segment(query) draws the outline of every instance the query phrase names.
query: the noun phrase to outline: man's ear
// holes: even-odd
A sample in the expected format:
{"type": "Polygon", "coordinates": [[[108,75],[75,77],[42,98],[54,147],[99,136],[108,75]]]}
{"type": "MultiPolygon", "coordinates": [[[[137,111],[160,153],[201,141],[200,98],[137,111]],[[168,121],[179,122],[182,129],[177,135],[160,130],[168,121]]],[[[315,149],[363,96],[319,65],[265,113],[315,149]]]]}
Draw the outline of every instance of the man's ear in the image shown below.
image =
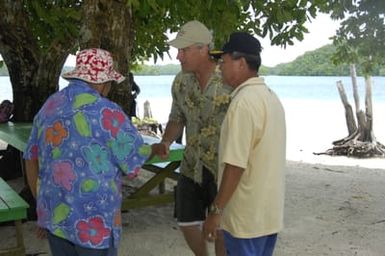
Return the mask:
{"type": "Polygon", "coordinates": [[[240,64],[241,69],[243,69],[248,68],[248,65],[246,59],[247,58],[241,57],[240,64]]]}
{"type": "Polygon", "coordinates": [[[209,54],[209,49],[207,45],[205,45],[205,46],[199,49],[200,54],[205,55],[206,53],[209,54]]]}

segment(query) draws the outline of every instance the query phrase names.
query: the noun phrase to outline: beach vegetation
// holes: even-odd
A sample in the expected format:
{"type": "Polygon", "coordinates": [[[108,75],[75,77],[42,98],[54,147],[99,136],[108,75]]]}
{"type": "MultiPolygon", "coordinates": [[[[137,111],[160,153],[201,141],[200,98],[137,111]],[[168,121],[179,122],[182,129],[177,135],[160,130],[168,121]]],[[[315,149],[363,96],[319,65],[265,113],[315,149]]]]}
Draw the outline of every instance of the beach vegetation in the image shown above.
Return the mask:
{"type": "MultiPolygon", "coordinates": [[[[128,75],[133,63],[138,63],[152,57],[156,60],[168,53],[169,47],[166,43],[168,39],[167,33],[178,31],[181,25],[190,20],[196,19],[201,21],[214,31],[215,45],[220,47],[232,31],[239,30],[248,31],[262,37],[269,37],[273,45],[293,45],[295,40],[301,41],[308,31],[305,26],[305,21],[314,19],[318,12],[327,12],[337,4],[329,0],[311,1],[255,1],[251,0],[219,1],[198,0],[194,1],[154,0],[125,0],[121,1],[99,0],[63,0],[57,1],[33,0],[5,0],[0,2],[1,17],[0,22],[0,53],[8,69],[14,95],[15,110],[14,121],[31,121],[48,96],[58,90],[58,80],[64,63],[69,53],[74,53],[80,48],[100,47],[111,51],[114,57],[117,69],[124,75],[128,75]]],[[[113,87],[109,97],[121,105],[124,110],[129,114],[132,99],[129,81],[125,81],[122,86],[113,87]]]]}
{"type": "Polygon", "coordinates": [[[342,155],[362,158],[375,157],[385,157],[385,146],[376,139],[373,128],[373,123],[372,76],[379,67],[384,67],[385,61],[385,1],[368,0],[370,1],[355,1],[336,10],[335,13],[340,16],[343,20],[339,29],[334,37],[333,42],[337,49],[333,59],[336,64],[344,63],[349,65],[351,74],[355,113],[353,113],[353,109],[346,96],[344,86],[341,81],[337,81],[337,87],[343,104],[345,109],[346,122],[348,130],[348,135],[344,138],[333,142],[333,147],[324,153],[331,155],[342,155]],[[360,67],[365,79],[365,93],[364,98],[365,106],[364,111],[361,107],[357,80],[356,67],[360,67]]]}
{"type": "MultiPolygon", "coordinates": [[[[322,47],[315,50],[306,52],[291,62],[279,64],[274,67],[269,68],[268,66],[266,69],[265,74],[270,75],[295,76],[350,76],[350,68],[348,63],[340,62],[334,62],[335,55],[337,48],[335,45],[330,44],[322,47]]],[[[384,66],[379,65],[373,68],[373,75],[380,76],[384,76],[384,66]]],[[[364,71],[361,66],[357,66],[357,75],[362,76],[364,75],[364,71]]]]}
{"type": "MultiPolygon", "coordinates": [[[[330,44],[312,51],[308,51],[291,62],[279,64],[273,67],[261,66],[259,74],[264,76],[268,75],[289,76],[350,76],[350,71],[349,64],[345,63],[333,63],[333,57],[336,51],[336,46],[330,44]]],[[[138,65],[136,69],[133,71],[135,75],[176,75],[180,70],[180,64],[156,65],[144,65],[138,65]]],[[[373,74],[379,76],[384,75],[384,69],[381,69],[381,65],[374,69],[373,74]]],[[[357,74],[362,77],[363,73],[361,68],[357,66],[357,74]]]]}
{"type": "MultiPolygon", "coordinates": [[[[259,74],[265,76],[269,75],[284,76],[350,76],[350,68],[348,63],[342,63],[334,64],[332,59],[336,51],[336,46],[330,44],[311,51],[306,52],[291,62],[279,64],[273,67],[261,66],[259,70],[259,74]]],[[[131,70],[134,75],[148,76],[167,75],[176,75],[181,69],[180,64],[152,65],[137,63],[132,66],[131,70]]],[[[380,66],[380,65],[374,68],[373,73],[374,76],[385,76],[385,66],[380,66]]],[[[5,64],[0,70],[0,76],[9,76],[9,73],[5,64]]],[[[74,68],[73,66],[63,66],[62,73],[68,72],[74,68]]],[[[363,76],[362,68],[357,65],[357,76],[363,76]]]]}

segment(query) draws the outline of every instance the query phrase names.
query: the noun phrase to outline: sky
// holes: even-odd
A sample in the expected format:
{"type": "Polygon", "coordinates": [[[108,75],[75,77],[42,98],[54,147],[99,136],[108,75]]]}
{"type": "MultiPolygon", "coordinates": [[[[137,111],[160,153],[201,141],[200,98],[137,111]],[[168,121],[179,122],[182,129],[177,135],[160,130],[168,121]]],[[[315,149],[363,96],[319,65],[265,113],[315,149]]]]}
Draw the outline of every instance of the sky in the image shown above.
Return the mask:
{"type": "MultiPolygon", "coordinates": [[[[339,23],[331,20],[329,16],[325,14],[320,14],[311,22],[307,22],[306,26],[310,32],[304,35],[304,40],[300,41],[295,40],[293,46],[287,46],[286,49],[278,46],[270,46],[270,39],[260,39],[263,49],[261,56],[263,65],[271,67],[281,63],[285,63],[293,61],[296,58],[308,51],[311,51],[333,42],[328,38],[336,34],[335,32],[339,26],[339,23]]],[[[171,60],[166,53],[162,62],[158,58],[157,65],[172,64],[180,64],[176,57],[177,52],[174,47],[170,49],[171,60]]],[[[71,66],[75,66],[75,56],[71,55],[67,59],[65,65],[71,66]]],[[[154,64],[153,60],[149,60],[146,64],[154,64]]],[[[174,38],[175,34],[170,35],[170,40],[174,38]]]]}

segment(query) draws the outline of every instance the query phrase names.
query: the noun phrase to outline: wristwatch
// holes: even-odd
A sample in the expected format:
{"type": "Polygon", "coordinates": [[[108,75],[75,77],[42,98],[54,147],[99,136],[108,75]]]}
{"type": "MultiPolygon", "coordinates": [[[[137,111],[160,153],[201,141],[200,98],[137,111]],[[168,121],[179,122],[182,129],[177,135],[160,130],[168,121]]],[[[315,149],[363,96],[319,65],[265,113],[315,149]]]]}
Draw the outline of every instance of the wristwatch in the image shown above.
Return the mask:
{"type": "Polygon", "coordinates": [[[221,215],[223,211],[224,210],[220,208],[215,204],[214,203],[210,205],[209,209],[209,213],[212,214],[217,215],[221,215]]]}

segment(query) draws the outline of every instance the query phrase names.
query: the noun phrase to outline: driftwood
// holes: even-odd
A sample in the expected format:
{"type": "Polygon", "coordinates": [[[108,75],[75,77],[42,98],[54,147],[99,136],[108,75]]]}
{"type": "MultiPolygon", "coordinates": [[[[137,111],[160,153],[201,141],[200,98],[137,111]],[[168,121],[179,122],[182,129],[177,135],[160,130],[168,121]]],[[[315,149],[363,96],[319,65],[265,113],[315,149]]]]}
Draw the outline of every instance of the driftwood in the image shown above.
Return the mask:
{"type": "Polygon", "coordinates": [[[341,81],[337,81],[337,88],[339,92],[341,100],[344,106],[345,110],[345,114],[346,122],[349,134],[350,135],[354,133],[357,129],[357,126],[355,122],[352,106],[349,104],[343,85],[341,81]]]}
{"type": "Polygon", "coordinates": [[[153,118],[151,109],[150,102],[146,100],[144,103],[144,113],[143,118],[147,118],[151,119],[153,118]]]}
{"type": "Polygon", "coordinates": [[[132,117],[132,123],[136,126],[138,130],[141,134],[159,138],[161,138],[161,137],[163,133],[163,128],[161,124],[155,119],[152,117],[152,113],[151,109],[150,102],[146,100],[144,103],[144,112],[143,119],[141,119],[137,117],[132,117]]]}
{"type": "Polygon", "coordinates": [[[324,154],[329,155],[341,155],[360,158],[381,157],[385,157],[385,146],[376,140],[373,130],[372,90],[371,76],[365,78],[365,89],[366,87],[365,96],[365,112],[360,109],[359,98],[357,86],[357,79],[354,65],[351,65],[351,73],[353,89],[353,93],[356,110],[356,120],[354,117],[352,108],[348,101],[343,85],[341,81],[336,82],[340,97],[345,109],[345,115],[348,132],[348,136],[342,139],[333,142],[333,148],[329,149],[326,152],[318,153],[313,154],[320,155],[324,154]]]}
{"type": "Polygon", "coordinates": [[[363,158],[380,157],[385,157],[385,146],[379,142],[363,142],[356,139],[361,135],[357,133],[345,138],[338,141],[333,142],[333,148],[329,149],[325,152],[317,153],[313,153],[316,155],[330,155],[334,156],[339,155],[351,157],[363,158]]]}

